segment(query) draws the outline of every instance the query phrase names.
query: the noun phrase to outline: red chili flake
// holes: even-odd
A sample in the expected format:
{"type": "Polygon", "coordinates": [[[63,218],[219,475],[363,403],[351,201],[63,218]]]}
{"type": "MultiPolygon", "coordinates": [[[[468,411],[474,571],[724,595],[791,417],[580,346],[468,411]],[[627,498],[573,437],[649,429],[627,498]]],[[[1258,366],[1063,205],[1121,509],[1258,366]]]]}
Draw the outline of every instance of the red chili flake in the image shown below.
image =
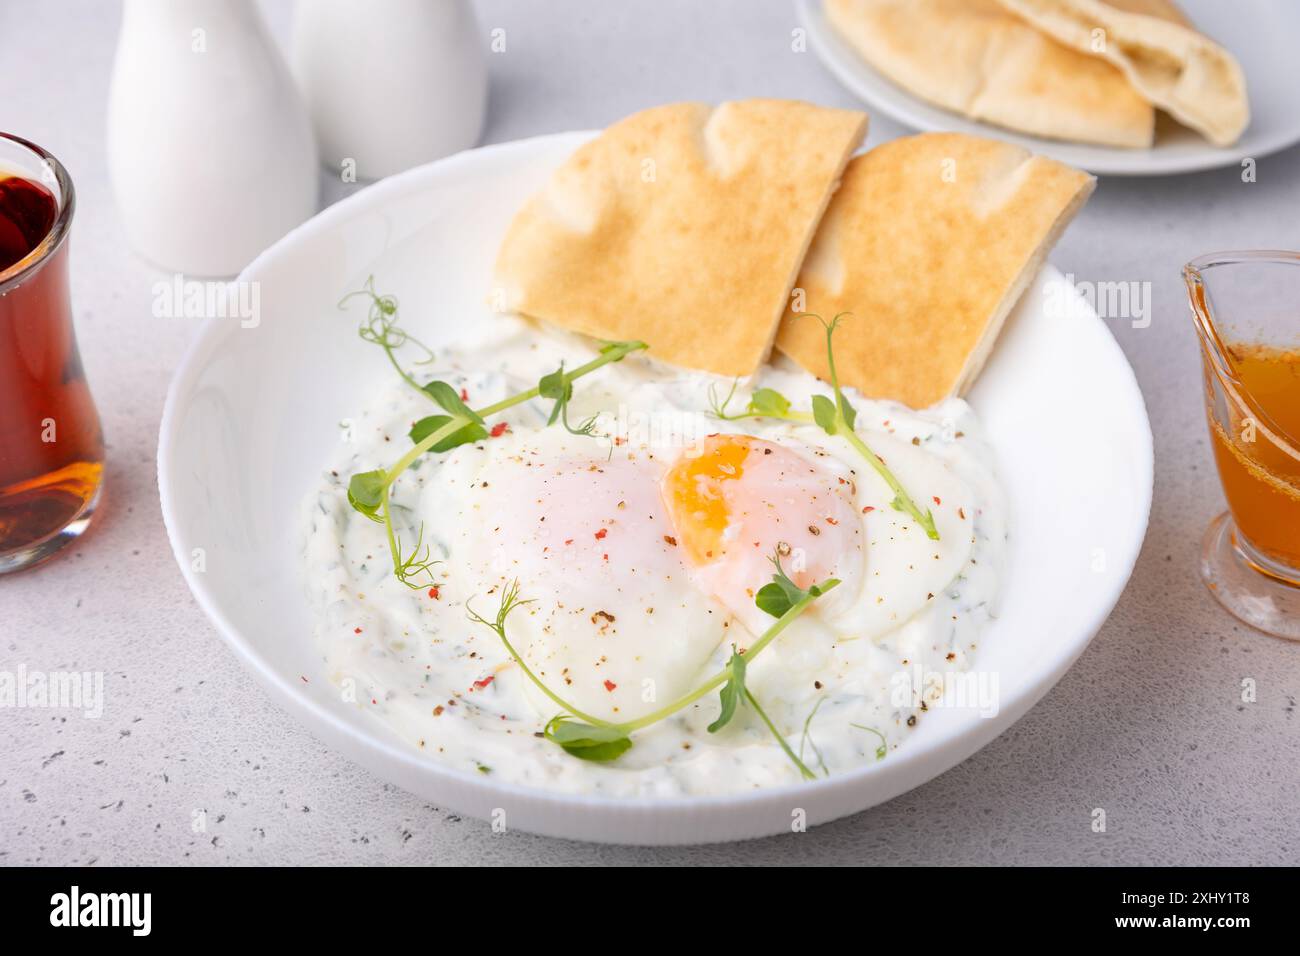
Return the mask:
{"type": "Polygon", "coordinates": [[[621,436],[616,436],[614,439],[615,446],[620,446],[626,443],[627,439],[621,436]]]}
{"type": "Polygon", "coordinates": [[[507,422],[499,422],[492,427],[489,434],[494,438],[499,437],[509,430],[509,426],[507,422]]]}
{"type": "Polygon", "coordinates": [[[941,499],[937,496],[932,496],[932,499],[937,507],[941,505],[941,499]]]}
{"type": "Polygon", "coordinates": [[[607,679],[604,682],[604,686],[607,691],[611,692],[615,690],[617,686],[615,683],[607,679]]]}
{"type": "Polygon", "coordinates": [[[608,553],[606,553],[602,555],[603,559],[603,560],[608,561],[609,557],[608,553]]]}
{"type": "Polygon", "coordinates": [[[440,716],[444,712],[444,708],[442,705],[438,705],[433,708],[432,712],[434,717],[440,716]]]}
{"type": "Polygon", "coordinates": [[[468,402],[469,396],[466,388],[462,388],[460,392],[460,398],[462,402],[468,402]]]}
{"type": "Polygon", "coordinates": [[[675,537],[670,535],[664,535],[663,539],[665,543],[672,547],[677,547],[677,541],[675,537]]]}
{"type": "Polygon", "coordinates": [[[574,539],[570,538],[565,540],[565,545],[572,545],[574,540],[574,539]]]}
{"type": "Polygon", "coordinates": [[[485,678],[473,681],[473,686],[478,689],[483,689],[490,685],[494,679],[494,675],[490,675],[485,678]]]}
{"type": "Polygon", "coordinates": [[[354,628],[354,633],[357,634],[361,634],[362,632],[362,628],[358,626],[354,628]]]}
{"type": "Polygon", "coordinates": [[[825,520],[829,524],[833,526],[838,525],[838,521],[835,518],[827,516],[825,520]]]}
{"type": "Polygon", "coordinates": [[[607,529],[601,528],[594,535],[597,540],[604,539],[607,535],[607,529]]]}
{"type": "Polygon", "coordinates": [[[862,510],[863,514],[869,513],[875,510],[874,506],[865,506],[862,510]]]}
{"type": "Polygon", "coordinates": [[[372,705],[377,705],[377,700],[373,698],[371,700],[372,705]]]}
{"type": "Polygon", "coordinates": [[[429,588],[428,593],[428,597],[435,599],[440,599],[440,589],[436,586],[429,588]]]}

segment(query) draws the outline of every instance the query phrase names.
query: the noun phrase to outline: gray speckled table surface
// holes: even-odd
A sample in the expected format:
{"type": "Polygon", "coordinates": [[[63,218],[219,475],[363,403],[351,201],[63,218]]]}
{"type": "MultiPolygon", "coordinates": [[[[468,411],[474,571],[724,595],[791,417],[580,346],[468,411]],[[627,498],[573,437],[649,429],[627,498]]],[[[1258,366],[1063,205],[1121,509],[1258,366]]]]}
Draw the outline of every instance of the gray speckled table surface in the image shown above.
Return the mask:
{"type": "MultiPolygon", "coordinates": [[[[322,745],[272,704],[223,645],[190,596],[167,546],[158,504],[153,455],[168,378],[195,329],[189,320],[150,317],[151,284],[159,277],[127,248],[108,187],[104,151],[105,97],[120,8],[104,0],[0,4],[0,127],[46,145],[70,167],[80,195],[73,240],[74,299],[82,353],[110,442],[107,498],[91,532],[55,562],[0,581],[0,668],[104,672],[106,708],[98,720],[38,709],[0,709],[0,863],[596,864],[601,863],[1300,864],[1300,647],[1255,634],[1223,612],[1200,585],[1194,568],[1204,527],[1223,505],[1210,456],[1199,394],[1197,356],[1178,268],[1198,252],[1235,247],[1300,248],[1300,149],[1258,161],[1258,182],[1246,185],[1237,169],[1155,180],[1105,179],[1052,258],[1082,280],[1150,280],[1153,300],[1149,327],[1110,321],[1146,395],[1156,446],[1155,496],[1148,537],[1129,587],[1093,644],[1054,690],[1009,732],[959,767],[886,805],[810,832],[737,845],[659,849],[594,846],[489,830],[389,786],[322,745]],[[1242,679],[1257,681],[1257,701],[1241,702],[1242,679]],[[1092,811],[1106,809],[1106,833],[1092,832],[1092,811]],[[196,811],[205,811],[206,830],[193,828],[196,811]]],[[[480,1],[480,25],[508,29],[509,52],[492,58],[492,99],[485,143],[605,124],[639,108],[670,100],[776,96],[855,106],[812,54],[790,52],[794,13],[787,0],[480,1]]],[[[279,1],[265,7],[278,36],[286,36],[291,8],[279,1]]],[[[874,115],[869,141],[891,139],[903,130],[874,115]]],[[[358,187],[325,186],[329,200],[358,187]]]]}

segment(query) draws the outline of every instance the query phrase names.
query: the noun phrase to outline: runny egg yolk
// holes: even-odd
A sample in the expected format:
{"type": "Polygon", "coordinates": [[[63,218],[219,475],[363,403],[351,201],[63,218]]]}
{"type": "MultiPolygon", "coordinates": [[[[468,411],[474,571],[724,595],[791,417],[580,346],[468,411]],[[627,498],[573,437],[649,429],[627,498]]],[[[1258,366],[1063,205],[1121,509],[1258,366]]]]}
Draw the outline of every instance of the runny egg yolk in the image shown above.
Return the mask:
{"type": "Polygon", "coordinates": [[[730,506],[727,484],[742,482],[747,461],[755,444],[768,445],[745,436],[735,435],[713,435],[706,438],[702,453],[695,457],[684,455],[668,472],[663,481],[663,495],[679,540],[693,564],[702,566],[724,553],[724,536],[730,522],[730,506]]]}
{"type": "Polygon", "coordinates": [[[707,437],[697,453],[684,453],[668,470],[661,482],[661,494],[678,543],[700,584],[744,620],[753,609],[753,594],[772,578],[771,556],[780,554],[784,570],[801,588],[833,576],[848,584],[860,582],[864,562],[862,525],[855,510],[852,480],[837,475],[783,445],[746,435],[720,434],[707,437]]]}

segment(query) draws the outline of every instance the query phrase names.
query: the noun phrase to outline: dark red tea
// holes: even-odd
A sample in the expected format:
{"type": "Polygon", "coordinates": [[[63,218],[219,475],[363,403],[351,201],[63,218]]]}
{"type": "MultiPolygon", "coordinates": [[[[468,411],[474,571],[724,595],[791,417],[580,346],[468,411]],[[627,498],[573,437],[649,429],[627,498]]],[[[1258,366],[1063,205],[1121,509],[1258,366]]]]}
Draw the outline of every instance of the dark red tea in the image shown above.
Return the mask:
{"type": "Polygon", "coordinates": [[[104,450],[98,417],[81,366],[74,336],[68,280],[68,244],[64,235],[53,250],[39,248],[58,222],[60,211],[55,195],[39,182],[0,173],[0,569],[6,556],[24,553],[63,531],[86,512],[100,488],[104,450]],[[21,262],[35,250],[38,254],[28,263],[21,262]]]}
{"type": "Polygon", "coordinates": [[[50,233],[58,214],[57,200],[53,194],[38,182],[11,176],[0,180],[0,273],[26,256],[50,233]]]}

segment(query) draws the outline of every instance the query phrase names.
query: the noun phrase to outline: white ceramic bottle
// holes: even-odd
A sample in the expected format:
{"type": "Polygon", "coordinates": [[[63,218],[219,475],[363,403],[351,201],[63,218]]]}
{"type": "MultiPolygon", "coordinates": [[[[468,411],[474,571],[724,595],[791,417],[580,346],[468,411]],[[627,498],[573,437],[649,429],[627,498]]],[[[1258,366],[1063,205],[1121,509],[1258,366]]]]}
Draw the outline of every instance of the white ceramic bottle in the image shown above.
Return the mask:
{"type": "Polygon", "coordinates": [[[473,146],[481,136],[487,101],[486,41],[481,35],[469,0],[375,0],[361,5],[353,0],[300,0],[296,9],[291,48],[291,63],[312,117],[323,160],[331,170],[374,180],[473,146]]]}
{"type": "Polygon", "coordinates": [[[318,157],[309,119],[292,78],[252,0],[125,0],[108,106],[108,164],[114,192],[128,238],[142,256],[169,270],[200,276],[227,276],[238,272],[262,250],[315,212],[319,191],[318,157]]]}

